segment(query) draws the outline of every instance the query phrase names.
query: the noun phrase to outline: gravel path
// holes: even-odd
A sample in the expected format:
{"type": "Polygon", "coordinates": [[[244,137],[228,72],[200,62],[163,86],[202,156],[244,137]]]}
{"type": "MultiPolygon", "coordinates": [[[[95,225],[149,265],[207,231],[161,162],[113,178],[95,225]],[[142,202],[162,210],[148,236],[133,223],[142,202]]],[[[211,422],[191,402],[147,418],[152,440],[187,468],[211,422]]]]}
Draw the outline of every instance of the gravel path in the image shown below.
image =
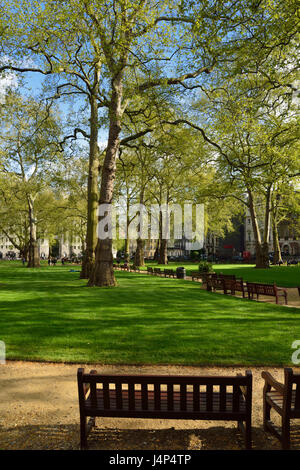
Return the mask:
{"type": "MultiPolygon", "coordinates": [[[[169,374],[216,375],[244,373],[244,368],[222,367],[134,366],[99,366],[42,363],[8,361],[5,365],[0,365],[0,449],[79,449],[79,419],[76,376],[77,367],[95,368],[100,372],[106,373],[169,374]]],[[[206,421],[152,420],[98,418],[96,428],[89,437],[90,449],[123,450],[151,450],[244,449],[243,440],[234,423],[206,421]]],[[[262,430],[262,397],[263,381],[261,377],[261,370],[269,370],[278,380],[283,381],[283,368],[251,368],[253,375],[253,440],[255,449],[280,449],[280,443],[262,430]]],[[[292,425],[292,448],[300,450],[300,420],[293,420],[292,425]]],[[[293,370],[300,372],[300,367],[293,370]]]]}

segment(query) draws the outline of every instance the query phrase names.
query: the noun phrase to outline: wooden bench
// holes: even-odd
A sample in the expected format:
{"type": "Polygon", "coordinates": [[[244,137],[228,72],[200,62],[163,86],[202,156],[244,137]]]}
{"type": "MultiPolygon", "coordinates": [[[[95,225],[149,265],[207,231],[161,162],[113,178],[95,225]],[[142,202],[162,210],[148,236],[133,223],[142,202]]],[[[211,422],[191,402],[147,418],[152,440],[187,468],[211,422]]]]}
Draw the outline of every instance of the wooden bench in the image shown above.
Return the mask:
{"type": "Polygon", "coordinates": [[[252,396],[252,376],[251,371],[246,371],[246,375],[228,376],[179,376],[133,375],[102,375],[93,370],[89,373],[85,373],[81,367],[77,372],[80,418],[80,441],[81,449],[86,449],[88,432],[95,424],[95,417],[143,418],[158,419],[213,420],[236,421],[244,435],[246,448],[251,449],[251,418],[252,396]]]}
{"type": "Polygon", "coordinates": [[[190,274],[192,278],[192,281],[196,280],[198,281],[202,281],[203,277],[203,273],[201,273],[198,271],[191,271],[190,274]]]}
{"type": "Polygon", "coordinates": [[[240,279],[230,279],[224,278],[223,281],[223,286],[224,294],[228,294],[229,292],[233,295],[235,295],[236,291],[242,292],[242,295],[244,299],[245,297],[246,290],[246,286],[245,286],[242,278],[240,279]]]}
{"type": "Polygon", "coordinates": [[[164,276],[167,277],[171,277],[176,278],[176,272],[174,270],[170,269],[164,269],[164,276]]]}
{"type": "Polygon", "coordinates": [[[147,267],[147,274],[153,274],[153,268],[151,267],[147,267]]]}
{"type": "Polygon", "coordinates": [[[259,297],[259,295],[274,296],[276,299],[276,304],[280,303],[279,302],[279,296],[283,296],[285,301],[286,306],[288,302],[287,299],[287,290],[283,288],[278,288],[275,284],[275,283],[271,285],[269,284],[255,283],[246,282],[247,286],[248,298],[253,300],[254,294],[257,296],[257,301],[259,297]]]}
{"type": "Polygon", "coordinates": [[[294,374],[292,369],[288,368],[284,368],[284,384],[281,383],[275,380],[270,373],[263,371],[262,373],[262,377],[265,381],[263,393],[263,418],[264,430],[270,432],[280,440],[283,449],[288,450],[290,447],[290,420],[293,419],[300,418],[300,374],[294,374]],[[282,425],[281,430],[277,430],[270,418],[270,414],[271,408],[272,408],[281,415],[282,425]]]}
{"type": "Polygon", "coordinates": [[[203,287],[206,286],[206,290],[212,290],[210,281],[211,277],[216,273],[211,273],[203,272],[202,274],[201,272],[202,278],[202,285],[203,287]]]}
{"type": "Polygon", "coordinates": [[[207,279],[207,290],[211,290],[215,292],[217,290],[223,290],[223,278],[218,275],[219,274],[212,274],[212,276],[207,279]]]}
{"type": "Polygon", "coordinates": [[[131,265],[130,267],[130,271],[135,272],[139,272],[140,271],[138,266],[134,265],[131,265]]]}
{"type": "Polygon", "coordinates": [[[155,276],[156,275],[161,275],[162,273],[161,269],[159,268],[154,268],[153,272],[155,276]]]}
{"type": "Polygon", "coordinates": [[[129,265],[127,264],[124,264],[120,265],[121,270],[129,270],[129,265]]]}

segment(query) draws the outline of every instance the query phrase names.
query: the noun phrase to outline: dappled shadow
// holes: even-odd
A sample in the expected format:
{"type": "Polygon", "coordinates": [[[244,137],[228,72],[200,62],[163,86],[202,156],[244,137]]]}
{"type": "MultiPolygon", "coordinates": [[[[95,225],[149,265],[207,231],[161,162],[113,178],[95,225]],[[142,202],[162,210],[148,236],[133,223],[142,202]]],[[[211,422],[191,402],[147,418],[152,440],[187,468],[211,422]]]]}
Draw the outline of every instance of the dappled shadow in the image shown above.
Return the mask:
{"type": "MultiPolygon", "coordinates": [[[[96,426],[88,437],[89,449],[94,450],[163,450],[167,449],[174,450],[244,450],[244,438],[233,423],[230,428],[218,424],[212,427],[196,429],[177,429],[173,428],[165,429],[144,429],[135,424],[133,429],[102,429],[100,419],[96,426]]],[[[0,449],[7,450],[79,450],[79,424],[59,425],[56,425],[28,425],[22,426],[0,427],[0,449]]],[[[253,427],[253,449],[258,450],[277,450],[281,448],[279,441],[259,428],[253,427]]],[[[300,426],[292,426],[292,450],[300,450],[300,426]]]]}
{"type": "Polygon", "coordinates": [[[246,299],[222,296],[199,289],[199,284],[188,281],[152,277],[133,273],[118,273],[120,284],[117,289],[105,288],[87,288],[85,280],[79,280],[77,274],[55,269],[36,272],[32,277],[24,275],[24,271],[18,270],[9,286],[5,288],[6,300],[1,307],[1,337],[7,343],[7,358],[71,361],[101,361],[109,363],[184,363],[247,364],[287,364],[290,359],[291,332],[295,324],[295,315],[300,315],[299,310],[253,302],[246,299]],[[286,344],[287,351],[283,356],[281,344],[286,344]]]}

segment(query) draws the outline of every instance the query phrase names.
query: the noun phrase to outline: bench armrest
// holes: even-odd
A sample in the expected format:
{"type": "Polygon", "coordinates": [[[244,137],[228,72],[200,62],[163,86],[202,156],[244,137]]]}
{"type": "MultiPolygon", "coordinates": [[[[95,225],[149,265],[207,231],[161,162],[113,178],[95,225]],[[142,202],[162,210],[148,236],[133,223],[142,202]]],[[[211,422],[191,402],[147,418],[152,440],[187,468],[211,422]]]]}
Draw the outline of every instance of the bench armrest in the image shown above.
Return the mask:
{"type": "Polygon", "coordinates": [[[278,392],[283,395],[285,390],[285,385],[275,380],[271,374],[269,372],[263,371],[262,373],[262,377],[265,381],[265,384],[270,386],[272,387],[278,392]]]}
{"type": "Polygon", "coordinates": [[[284,288],[280,288],[276,286],[274,287],[276,287],[276,291],[278,292],[282,292],[286,294],[287,294],[287,290],[284,288]]]}

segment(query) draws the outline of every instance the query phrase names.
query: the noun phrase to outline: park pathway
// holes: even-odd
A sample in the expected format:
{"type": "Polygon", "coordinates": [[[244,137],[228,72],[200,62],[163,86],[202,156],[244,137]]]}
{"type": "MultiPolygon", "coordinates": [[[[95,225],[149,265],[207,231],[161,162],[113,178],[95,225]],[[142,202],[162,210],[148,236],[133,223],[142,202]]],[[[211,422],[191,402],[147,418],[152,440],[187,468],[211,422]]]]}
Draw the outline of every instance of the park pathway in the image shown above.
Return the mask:
{"type": "MultiPolygon", "coordinates": [[[[89,370],[96,368],[99,372],[115,374],[189,374],[194,375],[209,374],[218,375],[244,373],[245,367],[218,367],[155,366],[147,365],[141,366],[107,365],[61,364],[14,361],[9,361],[4,365],[0,365],[0,449],[79,449],[79,417],[76,376],[77,368],[83,366],[89,370]]],[[[97,428],[92,432],[89,440],[91,449],[126,450],[190,450],[243,449],[243,439],[233,423],[206,421],[184,421],[121,419],[105,418],[97,421],[97,428]]],[[[261,370],[269,370],[278,380],[283,381],[283,368],[256,368],[252,367],[253,379],[253,441],[255,449],[280,449],[280,443],[262,430],[262,397],[263,381],[261,377],[261,370]]],[[[292,437],[293,449],[300,450],[300,420],[294,420],[292,426],[292,437]]],[[[299,367],[294,370],[300,372],[299,367]]]]}

